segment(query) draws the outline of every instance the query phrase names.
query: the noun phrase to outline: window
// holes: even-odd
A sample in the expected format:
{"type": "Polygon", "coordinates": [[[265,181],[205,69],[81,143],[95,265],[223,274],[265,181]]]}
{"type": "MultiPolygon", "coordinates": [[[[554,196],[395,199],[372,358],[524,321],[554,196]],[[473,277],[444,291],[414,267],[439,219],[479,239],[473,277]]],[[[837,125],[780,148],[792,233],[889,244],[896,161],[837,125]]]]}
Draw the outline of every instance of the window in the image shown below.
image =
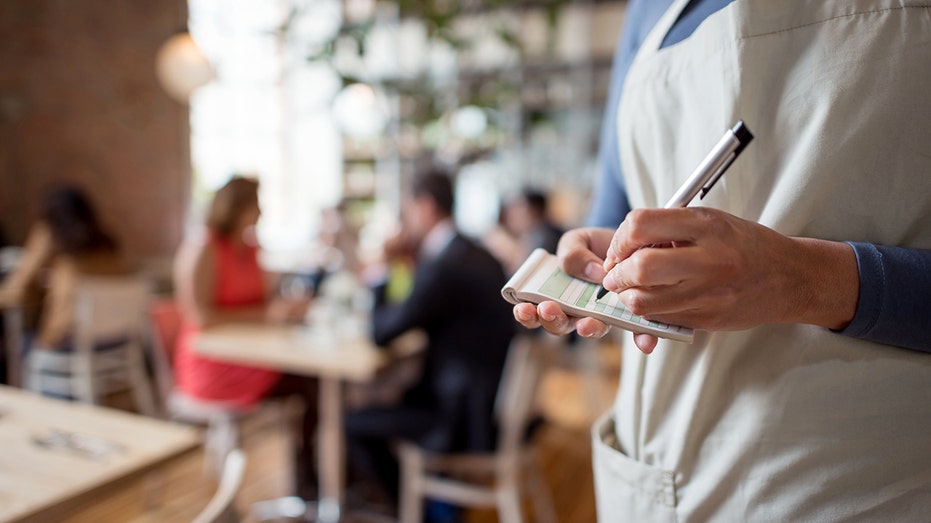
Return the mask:
{"type": "Polygon", "coordinates": [[[308,246],[318,231],[321,210],[336,205],[342,195],[342,140],[330,113],[330,102],[340,87],[340,78],[328,64],[307,60],[314,47],[331,38],[339,28],[341,7],[339,0],[292,1],[284,0],[189,0],[190,32],[217,70],[217,80],[195,92],[191,102],[191,144],[195,206],[203,207],[210,194],[236,173],[256,174],[261,182],[260,197],[263,213],[257,232],[264,249],[271,251],[296,251],[308,246]],[[289,31],[281,30],[287,22],[289,31]]]}

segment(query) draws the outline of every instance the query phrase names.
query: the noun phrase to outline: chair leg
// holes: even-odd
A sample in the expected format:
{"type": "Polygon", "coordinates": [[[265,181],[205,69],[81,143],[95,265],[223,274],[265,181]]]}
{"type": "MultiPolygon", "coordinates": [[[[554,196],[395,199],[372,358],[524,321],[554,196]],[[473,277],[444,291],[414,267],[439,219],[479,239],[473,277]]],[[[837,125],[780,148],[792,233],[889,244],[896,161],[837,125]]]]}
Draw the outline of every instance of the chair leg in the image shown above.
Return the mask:
{"type": "Polygon", "coordinates": [[[22,377],[22,383],[25,390],[40,393],[40,382],[38,374],[32,355],[27,355],[23,362],[21,371],[22,377]]]}
{"type": "Polygon", "coordinates": [[[73,363],[72,374],[70,381],[70,387],[72,394],[80,401],[84,403],[97,405],[99,402],[98,392],[95,386],[93,371],[90,360],[82,358],[76,358],[73,363]]]}
{"type": "Polygon", "coordinates": [[[148,473],[144,480],[143,493],[143,506],[147,512],[155,510],[162,506],[168,481],[166,471],[161,469],[157,469],[148,473]]]}
{"type": "Polygon", "coordinates": [[[231,415],[224,414],[211,417],[206,432],[204,470],[207,475],[219,479],[221,475],[226,456],[231,450],[237,447],[238,441],[238,428],[236,422],[231,415]]]}
{"type": "Polygon", "coordinates": [[[144,362],[139,351],[142,349],[134,348],[128,364],[128,372],[129,376],[132,381],[131,386],[132,392],[137,409],[143,414],[150,417],[157,417],[157,410],[149,378],[144,366],[144,362]]]}
{"type": "Polygon", "coordinates": [[[503,485],[496,491],[498,516],[500,523],[522,523],[523,521],[519,488],[515,485],[503,485]]]}
{"type": "Polygon", "coordinates": [[[535,520],[540,523],[556,523],[557,519],[551,496],[535,456],[529,455],[526,461],[526,483],[533,505],[535,520]]]}
{"type": "Polygon", "coordinates": [[[423,456],[420,450],[408,444],[402,444],[399,450],[401,473],[401,481],[399,515],[399,523],[419,523],[423,521],[423,496],[422,492],[423,470],[423,456]]]}

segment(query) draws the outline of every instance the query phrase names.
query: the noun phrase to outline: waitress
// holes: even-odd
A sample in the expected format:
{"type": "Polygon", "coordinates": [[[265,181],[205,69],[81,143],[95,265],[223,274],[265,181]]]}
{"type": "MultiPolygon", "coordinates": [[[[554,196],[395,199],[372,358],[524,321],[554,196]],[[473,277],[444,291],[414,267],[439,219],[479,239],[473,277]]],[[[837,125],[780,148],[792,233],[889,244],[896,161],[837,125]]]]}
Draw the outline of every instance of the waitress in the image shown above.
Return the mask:
{"type": "MultiPolygon", "coordinates": [[[[677,0],[660,15],[630,61],[617,109],[608,116],[615,125],[621,179],[604,178],[596,194],[595,216],[628,203],[635,210],[617,229],[591,228],[571,230],[560,243],[559,255],[566,272],[603,284],[639,315],[701,329],[692,346],[638,335],[625,349],[621,389],[612,412],[594,426],[594,461],[600,521],[751,521],[924,520],[931,501],[931,354],[931,313],[927,296],[931,295],[931,160],[931,96],[931,8],[920,2],[875,0],[802,2],[677,0]],[[659,210],[725,129],[741,118],[753,129],[756,139],[698,208],[659,210]],[[644,248],[674,241],[674,249],[644,248]]],[[[515,306],[515,317],[529,328],[542,325],[551,332],[603,337],[608,327],[593,319],[569,319],[550,303],[515,306]]],[[[630,16],[649,14],[655,2],[630,3],[630,16]]]]}

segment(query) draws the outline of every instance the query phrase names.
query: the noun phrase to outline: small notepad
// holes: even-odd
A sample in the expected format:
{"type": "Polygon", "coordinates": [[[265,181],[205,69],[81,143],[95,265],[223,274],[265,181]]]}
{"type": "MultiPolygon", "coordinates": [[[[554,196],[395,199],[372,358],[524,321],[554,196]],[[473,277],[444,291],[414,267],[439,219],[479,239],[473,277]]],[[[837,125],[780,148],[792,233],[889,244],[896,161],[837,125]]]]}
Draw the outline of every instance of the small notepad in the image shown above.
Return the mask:
{"type": "Polygon", "coordinates": [[[501,291],[504,298],[511,303],[516,304],[526,302],[537,304],[543,301],[555,301],[566,314],[574,316],[591,317],[626,330],[689,343],[693,342],[694,334],[693,329],[645,319],[629,311],[618,298],[617,294],[609,293],[599,301],[596,297],[598,285],[570,276],[559,269],[557,257],[541,249],[536,249],[509,280],[501,291]]]}

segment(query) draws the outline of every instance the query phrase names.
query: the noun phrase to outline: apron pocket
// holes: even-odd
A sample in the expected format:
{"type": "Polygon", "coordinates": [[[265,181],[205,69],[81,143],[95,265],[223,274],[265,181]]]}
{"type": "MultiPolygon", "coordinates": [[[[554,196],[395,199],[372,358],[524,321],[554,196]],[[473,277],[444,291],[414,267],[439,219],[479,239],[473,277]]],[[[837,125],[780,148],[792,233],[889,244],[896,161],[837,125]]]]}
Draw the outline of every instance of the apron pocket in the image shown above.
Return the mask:
{"type": "Polygon", "coordinates": [[[676,522],[676,495],[673,472],[662,470],[631,459],[621,451],[616,436],[614,420],[610,414],[598,419],[592,430],[593,463],[595,482],[598,519],[600,523],[614,523],[643,521],[656,522],[676,522]]]}

